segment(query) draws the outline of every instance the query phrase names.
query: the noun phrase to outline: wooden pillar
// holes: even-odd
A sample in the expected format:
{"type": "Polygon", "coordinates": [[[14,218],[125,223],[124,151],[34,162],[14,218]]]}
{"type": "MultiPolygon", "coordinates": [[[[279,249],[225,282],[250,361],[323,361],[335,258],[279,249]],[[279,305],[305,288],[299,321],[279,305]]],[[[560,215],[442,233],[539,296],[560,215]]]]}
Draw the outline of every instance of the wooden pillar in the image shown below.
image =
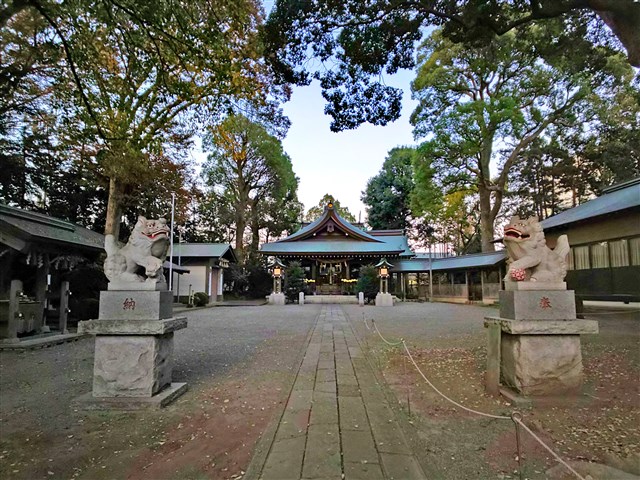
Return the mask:
{"type": "Polygon", "coordinates": [[[487,321],[485,324],[488,330],[487,357],[487,368],[485,376],[485,387],[488,393],[495,395],[499,394],[501,352],[501,325],[496,321],[487,321]]]}
{"type": "Polygon", "coordinates": [[[59,320],[58,328],[61,334],[68,334],[67,324],[68,320],[68,314],[70,313],[69,304],[69,297],[71,294],[69,287],[69,281],[63,281],[62,280],[60,290],[59,320]]]}
{"type": "Polygon", "coordinates": [[[7,322],[7,328],[6,335],[3,341],[9,343],[15,343],[19,341],[17,336],[19,323],[22,321],[19,309],[19,302],[23,289],[22,281],[18,280],[12,280],[10,284],[9,309],[7,322]]]}
{"type": "Polygon", "coordinates": [[[34,329],[38,332],[50,332],[50,328],[44,323],[45,313],[45,309],[47,302],[48,278],[50,270],[49,265],[49,255],[43,253],[42,258],[43,265],[37,268],[36,272],[35,287],[35,299],[40,305],[39,315],[35,316],[35,322],[34,329]]]}
{"type": "Polygon", "coordinates": [[[481,293],[482,297],[481,299],[483,302],[484,304],[485,292],[485,272],[484,270],[480,270],[481,288],[481,293]]]}

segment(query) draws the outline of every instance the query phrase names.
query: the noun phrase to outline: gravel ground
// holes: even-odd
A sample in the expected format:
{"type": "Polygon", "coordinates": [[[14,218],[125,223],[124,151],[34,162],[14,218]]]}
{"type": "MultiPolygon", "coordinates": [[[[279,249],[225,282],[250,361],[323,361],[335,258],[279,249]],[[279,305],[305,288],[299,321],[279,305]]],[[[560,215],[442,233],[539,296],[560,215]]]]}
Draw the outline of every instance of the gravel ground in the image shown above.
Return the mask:
{"type": "MultiPolygon", "coordinates": [[[[271,383],[281,388],[295,363],[319,311],[319,306],[268,307],[219,307],[178,313],[188,318],[189,327],[175,333],[173,381],[189,383],[190,391],[170,407],[160,412],[143,412],[119,414],[79,412],[70,408],[71,400],[91,390],[94,342],[91,338],[43,349],[19,353],[8,351],[0,351],[0,479],[74,478],[123,478],[113,472],[112,468],[125,468],[127,463],[135,463],[135,456],[144,454],[165,432],[166,425],[177,424],[183,416],[203,411],[204,397],[214,389],[221,389],[235,381],[234,389],[266,388],[271,383]]],[[[236,397],[250,396],[251,392],[243,392],[236,397]]]]}

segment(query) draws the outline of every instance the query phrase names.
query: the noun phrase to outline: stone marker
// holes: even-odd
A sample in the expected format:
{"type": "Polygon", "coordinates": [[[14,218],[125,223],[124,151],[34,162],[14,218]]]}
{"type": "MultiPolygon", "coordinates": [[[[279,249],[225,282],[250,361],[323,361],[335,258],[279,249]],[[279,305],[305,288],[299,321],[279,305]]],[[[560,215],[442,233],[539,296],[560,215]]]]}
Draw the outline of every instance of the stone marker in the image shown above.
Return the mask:
{"type": "Polygon", "coordinates": [[[105,272],[110,281],[108,291],[101,292],[98,320],[79,322],[78,333],[96,334],[93,387],[92,392],[76,400],[81,406],[90,409],[131,409],[164,406],[187,390],[186,383],[172,383],[173,351],[174,332],[187,327],[187,321],[185,317],[174,318],[172,314],[172,292],[168,292],[162,271],[162,262],[166,256],[169,230],[164,219],[150,220],[140,217],[126,246],[119,248],[113,237],[108,235],[105,241],[105,249],[108,255],[105,264],[105,272]],[[144,268],[146,277],[137,274],[139,266],[144,268]]]}
{"type": "Polygon", "coordinates": [[[268,303],[272,305],[285,305],[286,303],[286,298],[284,294],[285,293],[271,293],[268,297],[268,303]]]}
{"type": "Polygon", "coordinates": [[[299,292],[299,305],[304,305],[305,303],[305,297],[304,292],[299,292]]]}
{"type": "Polygon", "coordinates": [[[358,295],[358,302],[359,306],[364,306],[364,294],[363,292],[359,292],[358,295]]]}
{"type": "Polygon", "coordinates": [[[552,250],[547,247],[543,231],[536,217],[523,220],[515,215],[505,229],[503,238],[509,257],[509,268],[505,279],[505,291],[500,291],[500,318],[486,317],[485,324],[489,333],[488,337],[486,387],[490,393],[497,393],[500,378],[503,384],[524,395],[559,395],[578,391],[582,384],[583,376],[580,335],[598,333],[597,321],[576,320],[575,293],[566,289],[565,277],[567,268],[566,262],[569,246],[566,235],[559,237],[556,248],[552,250]]]}

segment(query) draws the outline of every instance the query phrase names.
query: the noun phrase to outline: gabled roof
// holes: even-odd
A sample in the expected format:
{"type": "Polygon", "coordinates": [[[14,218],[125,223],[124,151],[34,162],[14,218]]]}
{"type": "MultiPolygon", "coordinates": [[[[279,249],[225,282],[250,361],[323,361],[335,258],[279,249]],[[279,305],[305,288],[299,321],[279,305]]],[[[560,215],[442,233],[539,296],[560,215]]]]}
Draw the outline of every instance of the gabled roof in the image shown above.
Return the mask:
{"type": "Polygon", "coordinates": [[[229,244],[221,243],[174,243],[173,252],[173,257],[196,257],[219,258],[224,257],[234,262],[237,262],[237,258],[234,250],[229,244]]]}
{"type": "Polygon", "coordinates": [[[570,224],[601,216],[607,215],[626,210],[640,207],[640,178],[638,178],[606,189],[601,196],[544,220],[541,224],[545,230],[561,227],[570,224]]]}
{"type": "Polygon", "coordinates": [[[402,230],[385,230],[365,231],[357,227],[341,217],[330,202],[325,209],[322,216],[293,234],[279,241],[263,244],[260,251],[264,255],[299,255],[304,256],[325,255],[404,256],[412,256],[413,254],[409,247],[407,239],[402,230]]]}
{"type": "Polygon", "coordinates": [[[78,249],[86,251],[101,251],[104,247],[104,236],[101,234],[64,220],[6,205],[0,203],[0,240],[19,250],[28,250],[31,244],[36,243],[41,247],[56,245],[63,245],[69,248],[78,249]],[[21,249],[18,244],[24,245],[21,249]]]}
{"type": "Polygon", "coordinates": [[[323,230],[326,225],[331,222],[342,232],[349,236],[365,241],[376,242],[383,242],[366,232],[356,227],[339,215],[331,202],[325,208],[323,214],[313,222],[287,237],[274,243],[283,242],[287,242],[303,240],[311,237],[323,230]]]}
{"type": "MultiPolygon", "coordinates": [[[[500,251],[441,258],[433,258],[431,261],[431,270],[436,271],[489,267],[494,266],[507,259],[507,255],[505,249],[500,251]]],[[[422,257],[416,259],[400,260],[389,270],[393,273],[426,272],[430,270],[430,260],[422,257]]]]}

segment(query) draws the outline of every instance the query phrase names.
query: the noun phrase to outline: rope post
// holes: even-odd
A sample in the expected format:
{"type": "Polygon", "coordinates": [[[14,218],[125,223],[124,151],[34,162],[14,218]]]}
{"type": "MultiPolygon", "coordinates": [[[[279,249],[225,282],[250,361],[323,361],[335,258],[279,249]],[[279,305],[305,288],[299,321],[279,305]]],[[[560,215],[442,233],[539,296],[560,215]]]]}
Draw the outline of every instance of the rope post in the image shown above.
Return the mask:
{"type": "Polygon", "coordinates": [[[519,476],[520,480],[523,480],[522,457],[522,451],[520,433],[519,423],[522,419],[521,413],[517,411],[513,411],[511,415],[511,419],[513,420],[515,428],[516,439],[517,451],[517,456],[519,476]]]}
{"type": "Polygon", "coordinates": [[[501,327],[497,320],[488,320],[484,322],[488,330],[487,357],[487,369],[485,375],[485,387],[487,392],[492,395],[495,396],[499,395],[500,367],[501,359],[501,327]]]}

